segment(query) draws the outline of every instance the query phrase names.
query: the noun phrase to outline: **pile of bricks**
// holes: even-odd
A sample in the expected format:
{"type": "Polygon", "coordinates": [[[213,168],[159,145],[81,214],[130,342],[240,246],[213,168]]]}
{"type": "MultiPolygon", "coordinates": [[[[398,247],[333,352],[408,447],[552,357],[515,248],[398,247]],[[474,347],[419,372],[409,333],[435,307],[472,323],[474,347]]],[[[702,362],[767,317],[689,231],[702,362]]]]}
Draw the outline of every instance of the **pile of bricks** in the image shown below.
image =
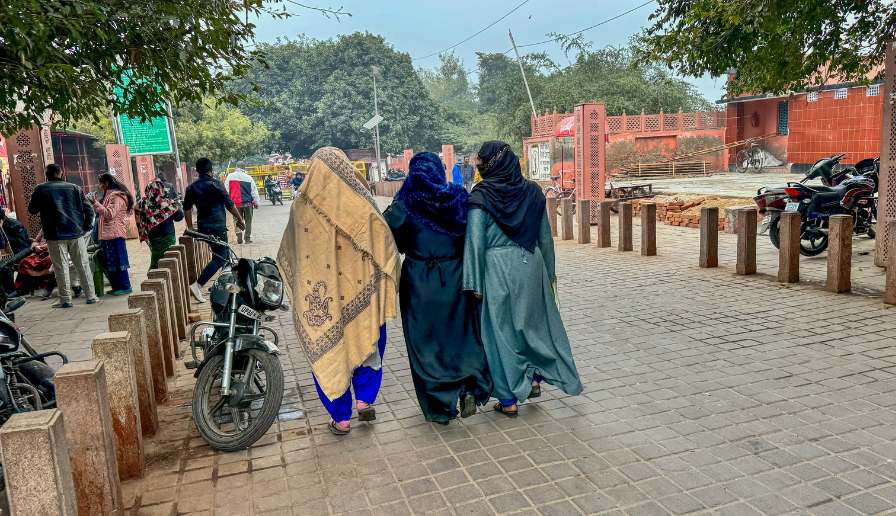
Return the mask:
{"type": "MultiPolygon", "coordinates": [[[[669,225],[693,228],[700,228],[700,208],[705,207],[719,207],[722,212],[726,208],[748,206],[752,203],[747,199],[740,199],[698,196],[658,196],[650,199],[637,199],[632,201],[634,213],[636,217],[640,212],[640,205],[646,203],[655,203],[657,207],[657,220],[669,225]]],[[[719,231],[727,231],[729,223],[726,217],[719,217],[719,231]]]]}

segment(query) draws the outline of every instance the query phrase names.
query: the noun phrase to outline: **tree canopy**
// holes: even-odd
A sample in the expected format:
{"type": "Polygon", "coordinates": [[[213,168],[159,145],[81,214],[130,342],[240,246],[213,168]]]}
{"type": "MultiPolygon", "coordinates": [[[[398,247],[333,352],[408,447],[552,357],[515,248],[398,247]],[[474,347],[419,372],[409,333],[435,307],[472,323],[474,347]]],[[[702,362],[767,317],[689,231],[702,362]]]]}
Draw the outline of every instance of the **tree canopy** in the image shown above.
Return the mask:
{"type": "Polygon", "coordinates": [[[883,61],[887,44],[893,39],[896,28],[896,4],[889,0],[657,0],[659,5],[651,17],[652,23],[640,36],[639,48],[641,60],[661,60],[680,74],[694,76],[709,74],[720,76],[734,69],[737,75],[729,84],[729,93],[797,91],[822,84],[831,77],[843,82],[862,81],[883,61]]]}
{"type": "Polygon", "coordinates": [[[265,124],[252,121],[237,109],[207,98],[204,102],[190,105],[180,109],[175,114],[177,121],[177,134],[182,160],[191,164],[201,157],[208,157],[221,168],[229,161],[236,161],[251,155],[260,154],[267,150],[275,136],[265,124]]]}
{"type": "Polygon", "coordinates": [[[55,121],[64,125],[104,112],[125,113],[134,118],[144,119],[162,114],[165,102],[198,102],[210,94],[233,104],[241,99],[239,95],[224,88],[233,77],[242,75],[250,65],[259,61],[262,56],[252,48],[256,26],[248,21],[261,14],[284,18],[293,14],[285,7],[312,9],[337,16],[349,13],[305,6],[293,1],[277,0],[7,0],[0,10],[0,112],[0,134],[10,134],[20,129],[45,122],[45,113],[52,112],[55,121]],[[123,70],[127,70],[132,79],[127,85],[121,80],[123,70]],[[121,97],[115,94],[116,88],[123,88],[121,97]]]}
{"type": "Polygon", "coordinates": [[[367,33],[356,33],[324,41],[305,38],[260,45],[258,50],[264,53],[267,64],[249,68],[246,79],[235,85],[235,92],[252,95],[253,101],[243,106],[243,110],[254,120],[263,122],[279,132],[280,150],[288,151],[297,156],[307,156],[321,146],[332,145],[344,148],[373,148],[373,132],[361,126],[374,115],[373,73],[377,74],[380,113],[384,118],[380,130],[383,151],[395,153],[409,145],[415,148],[432,148],[439,143],[440,122],[438,109],[412,66],[409,54],[397,52],[380,36],[367,33]]]}

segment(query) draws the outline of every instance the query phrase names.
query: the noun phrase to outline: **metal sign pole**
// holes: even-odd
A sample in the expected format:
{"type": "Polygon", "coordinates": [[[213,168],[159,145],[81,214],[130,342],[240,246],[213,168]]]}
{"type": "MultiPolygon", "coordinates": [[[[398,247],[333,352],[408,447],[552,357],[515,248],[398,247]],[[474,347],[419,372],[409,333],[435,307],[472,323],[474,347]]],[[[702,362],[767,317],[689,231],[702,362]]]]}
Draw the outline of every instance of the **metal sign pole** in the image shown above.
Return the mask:
{"type": "MultiPolygon", "coordinates": [[[[182,173],[181,168],[181,164],[174,121],[170,104],[170,102],[166,102],[167,115],[169,122],[169,128],[175,160],[175,172],[177,178],[182,173]]],[[[183,176],[182,180],[186,183],[188,178],[183,176]]]]}
{"type": "Polygon", "coordinates": [[[519,53],[514,39],[511,31],[509,30],[508,32],[519,66],[523,80],[531,107],[533,117],[537,117],[536,109],[534,103],[526,76],[519,53]]]}
{"type": "MultiPolygon", "coordinates": [[[[381,162],[380,146],[379,123],[377,123],[375,127],[375,139],[376,175],[376,182],[378,182],[382,179],[381,162]]],[[[375,111],[375,117],[379,117],[378,106],[378,96],[376,82],[377,69],[374,66],[373,71],[374,101],[375,111]]]]}

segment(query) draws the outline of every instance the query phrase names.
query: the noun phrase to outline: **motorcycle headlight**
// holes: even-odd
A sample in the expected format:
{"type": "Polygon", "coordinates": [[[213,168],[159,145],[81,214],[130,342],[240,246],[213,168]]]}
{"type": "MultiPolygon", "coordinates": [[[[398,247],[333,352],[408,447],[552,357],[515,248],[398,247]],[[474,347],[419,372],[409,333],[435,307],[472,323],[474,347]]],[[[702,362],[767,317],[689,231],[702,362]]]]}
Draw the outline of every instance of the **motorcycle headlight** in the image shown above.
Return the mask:
{"type": "Polygon", "coordinates": [[[258,276],[255,287],[255,291],[259,301],[264,304],[271,307],[279,307],[283,299],[283,283],[275,279],[263,276],[258,276]]]}

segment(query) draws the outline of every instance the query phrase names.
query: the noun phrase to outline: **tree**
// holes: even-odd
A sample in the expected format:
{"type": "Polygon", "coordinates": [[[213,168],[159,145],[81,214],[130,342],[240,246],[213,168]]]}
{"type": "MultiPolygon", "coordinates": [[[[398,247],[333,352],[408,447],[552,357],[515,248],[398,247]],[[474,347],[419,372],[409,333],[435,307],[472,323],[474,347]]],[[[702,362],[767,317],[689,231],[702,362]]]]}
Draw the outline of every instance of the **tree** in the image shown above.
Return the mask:
{"type": "Polygon", "coordinates": [[[248,21],[262,14],[283,17],[291,15],[286,5],[303,7],[338,16],[349,14],[339,10],[315,8],[287,0],[7,0],[0,11],[0,113],[0,134],[10,134],[20,129],[44,122],[46,112],[52,112],[56,122],[66,125],[104,112],[125,113],[134,118],[144,119],[162,114],[165,102],[197,102],[210,94],[235,104],[242,96],[224,90],[232,78],[240,76],[262,57],[252,46],[256,26],[248,21]],[[124,85],[122,80],[123,69],[134,79],[124,85]],[[115,94],[116,88],[122,88],[121,97],[115,94]]]}
{"type": "Polygon", "coordinates": [[[840,82],[865,81],[873,70],[882,63],[887,45],[893,38],[896,30],[896,4],[887,0],[676,0],[658,0],[659,6],[651,16],[653,24],[644,30],[639,41],[640,58],[647,61],[660,60],[681,74],[692,76],[707,74],[720,76],[735,68],[736,76],[729,84],[729,93],[758,92],[778,93],[802,90],[823,84],[828,78],[835,78],[840,82]]]}
{"type": "Polygon", "coordinates": [[[262,123],[253,122],[237,109],[208,98],[205,102],[186,106],[175,113],[178,141],[181,158],[184,162],[192,164],[200,157],[207,157],[222,168],[229,161],[236,161],[251,155],[263,152],[271,143],[275,135],[262,123]]]}
{"type": "Polygon", "coordinates": [[[432,99],[441,106],[459,111],[472,111],[475,107],[475,100],[469,84],[468,75],[461,60],[453,54],[440,56],[440,66],[433,70],[424,69],[419,71],[421,79],[432,99]]]}
{"type": "Polygon", "coordinates": [[[355,33],[332,40],[319,41],[307,38],[262,45],[257,49],[265,55],[267,66],[257,65],[248,71],[246,79],[234,85],[236,92],[253,95],[253,102],[245,107],[246,113],[254,120],[278,128],[280,147],[296,156],[307,156],[321,146],[332,145],[344,148],[373,148],[373,132],[363,128],[363,124],[374,115],[373,73],[377,74],[380,112],[384,119],[380,126],[381,141],[384,152],[396,153],[409,146],[415,148],[433,148],[439,144],[440,113],[414,69],[408,54],[395,51],[381,36],[364,33],[355,33]]]}

